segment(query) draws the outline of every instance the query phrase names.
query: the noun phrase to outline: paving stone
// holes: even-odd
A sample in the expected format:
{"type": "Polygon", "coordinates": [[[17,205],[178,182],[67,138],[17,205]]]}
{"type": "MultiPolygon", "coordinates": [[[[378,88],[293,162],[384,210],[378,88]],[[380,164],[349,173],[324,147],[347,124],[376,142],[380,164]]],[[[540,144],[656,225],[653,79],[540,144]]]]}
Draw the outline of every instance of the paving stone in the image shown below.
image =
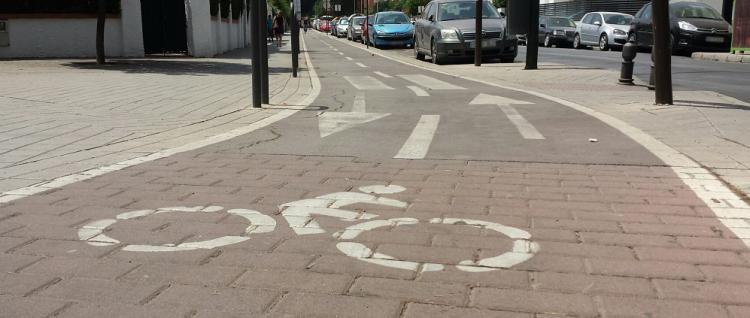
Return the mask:
{"type": "Polygon", "coordinates": [[[67,308],[56,317],[70,318],[85,317],[101,317],[116,318],[139,317],[170,317],[179,318],[187,316],[190,311],[187,309],[181,309],[177,306],[173,307],[166,307],[147,305],[132,305],[113,303],[109,304],[105,303],[82,304],[76,303],[67,308]]]}
{"type": "Polygon", "coordinates": [[[349,290],[349,294],[355,296],[374,296],[384,298],[392,298],[404,301],[447,305],[460,306],[467,305],[468,301],[468,293],[469,289],[463,284],[451,284],[430,282],[403,280],[368,277],[361,277],[356,280],[349,290]]]}
{"type": "Polygon", "coordinates": [[[602,259],[589,259],[588,261],[591,266],[591,271],[593,274],[606,275],[623,276],[645,278],[667,278],[674,279],[703,280],[704,276],[699,270],[697,266],[685,263],[634,261],[629,261],[602,259]]]}
{"type": "Polygon", "coordinates": [[[644,247],[635,247],[634,249],[640,259],[648,261],[663,261],[678,262],[694,264],[725,265],[745,266],[749,264],[741,258],[737,253],[725,251],[714,251],[687,249],[664,248],[644,247]]]}
{"type": "Polygon", "coordinates": [[[727,317],[726,311],[720,305],[694,302],[674,301],[650,298],[622,297],[601,296],[604,309],[608,317],[658,317],[673,318],[696,317],[708,317],[723,318],[727,317]]]}
{"type": "Polygon", "coordinates": [[[547,292],[520,290],[481,288],[475,288],[472,300],[473,305],[478,307],[499,310],[518,311],[532,313],[550,313],[550,312],[574,315],[581,317],[597,317],[598,313],[595,307],[593,299],[587,296],[575,294],[567,294],[547,292]]]}
{"type": "Polygon", "coordinates": [[[397,316],[401,309],[402,305],[400,301],[396,300],[367,297],[359,297],[304,293],[291,293],[283,298],[272,310],[272,314],[289,315],[293,317],[306,316],[333,317],[372,318],[397,316]],[[336,304],[336,306],[331,306],[331,304],[336,304]]]}
{"type": "Polygon", "coordinates": [[[437,305],[416,303],[408,303],[404,312],[403,317],[410,318],[430,318],[434,317],[457,318],[469,317],[486,318],[534,318],[531,314],[506,311],[482,310],[474,308],[458,307],[437,305]]]}
{"type": "Polygon", "coordinates": [[[65,302],[56,300],[42,299],[34,297],[26,298],[20,296],[0,295],[0,308],[2,308],[2,312],[0,316],[5,317],[19,317],[38,318],[48,317],[66,306],[65,302]]]}
{"type": "Polygon", "coordinates": [[[166,289],[152,300],[148,305],[158,306],[173,307],[177,306],[192,311],[207,310],[212,311],[238,313],[245,316],[259,313],[266,309],[281,293],[269,290],[260,290],[236,288],[216,288],[192,286],[180,285],[173,285],[166,289]]]}
{"type": "Polygon", "coordinates": [[[56,240],[40,239],[14,250],[14,253],[23,255],[46,256],[75,256],[91,258],[99,257],[109,253],[116,248],[114,247],[95,247],[83,241],[74,241],[56,240]]]}
{"type": "MultiPolygon", "coordinates": [[[[417,273],[410,270],[397,269],[380,266],[375,266],[369,263],[343,255],[324,255],[314,260],[309,270],[314,272],[332,274],[342,274],[349,275],[353,277],[357,276],[389,278],[398,279],[413,279],[417,273]]],[[[278,264],[282,267],[284,265],[278,264]]]]}
{"type": "Polygon", "coordinates": [[[76,277],[106,279],[113,280],[129,272],[139,266],[140,264],[124,261],[75,257],[55,256],[53,257],[46,257],[23,269],[20,273],[32,275],[53,275],[65,278],[76,277]]]}
{"type": "Polygon", "coordinates": [[[698,301],[718,303],[746,305],[750,304],[750,300],[747,296],[750,292],[750,285],[741,284],[716,283],[666,280],[653,280],[662,297],[672,299],[677,299],[698,301]]]}
{"type": "Polygon", "coordinates": [[[327,293],[343,293],[350,284],[353,279],[351,275],[317,273],[309,271],[288,271],[261,269],[250,269],[237,279],[233,285],[238,286],[257,289],[263,288],[290,291],[311,291],[327,293]]]}
{"type": "Polygon", "coordinates": [[[656,291],[647,279],[610,276],[590,275],[547,272],[532,273],[532,285],[535,289],[540,290],[558,291],[568,293],[578,293],[594,295],[607,294],[618,294],[655,297],[656,291]]]}
{"type": "Polygon", "coordinates": [[[74,278],[63,280],[37,293],[38,296],[56,299],[74,301],[88,303],[119,303],[135,305],[148,300],[154,293],[167,286],[156,284],[135,284],[118,282],[110,280],[93,279],[85,278],[74,278]]]}
{"type": "Polygon", "coordinates": [[[281,269],[298,270],[305,269],[315,258],[314,254],[294,253],[286,253],[280,252],[266,253],[252,252],[241,249],[225,249],[219,256],[209,259],[209,265],[240,267],[238,268],[269,269],[281,269]]]}
{"type": "Polygon", "coordinates": [[[59,280],[59,279],[50,274],[38,275],[30,275],[10,273],[0,273],[0,295],[7,295],[24,296],[46,285],[51,284],[59,280]]]}
{"type": "Polygon", "coordinates": [[[232,282],[244,272],[244,269],[230,267],[216,266],[204,266],[169,264],[145,264],[129,272],[125,275],[120,277],[120,281],[136,284],[165,284],[174,283],[187,285],[210,286],[226,286],[232,282]]]}

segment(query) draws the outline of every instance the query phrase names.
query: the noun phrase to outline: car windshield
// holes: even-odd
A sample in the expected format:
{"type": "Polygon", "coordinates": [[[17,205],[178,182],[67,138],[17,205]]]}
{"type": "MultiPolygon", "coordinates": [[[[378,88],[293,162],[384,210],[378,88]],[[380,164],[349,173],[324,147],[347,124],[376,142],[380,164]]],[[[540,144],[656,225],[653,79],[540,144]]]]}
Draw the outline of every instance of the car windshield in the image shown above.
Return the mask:
{"type": "Polygon", "coordinates": [[[354,18],[353,19],[353,24],[357,25],[361,25],[365,23],[364,22],[365,18],[363,17],[356,17],[354,18]]]}
{"type": "Polygon", "coordinates": [[[620,14],[604,14],[604,19],[607,24],[616,25],[629,25],[631,22],[633,18],[632,16],[620,14]]]}
{"type": "Polygon", "coordinates": [[[547,23],[549,27],[576,27],[575,23],[569,18],[555,17],[551,17],[549,18],[548,19],[548,23],[547,23]]]}
{"type": "Polygon", "coordinates": [[[410,22],[406,15],[402,13],[382,13],[377,16],[376,24],[410,24],[410,22]]]}
{"type": "MultiPolygon", "coordinates": [[[[469,19],[475,19],[476,15],[476,2],[472,1],[464,1],[462,2],[452,2],[440,4],[439,15],[439,20],[442,21],[469,19]]],[[[482,12],[483,18],[500,18],[499,14],[494,6],[488,2],[484,2],[482,12]]]]}
{"type": "Polygon", "coordinates": [[[342,20],[339,20],[338,24],[341,25],[346,25],[348,24],[348,20],[344,19],[340,19],[342,20]]]}
{"type": "Polygon", "coordinates": [[[706,5],[698,3],[691,3],[678,6],[672,9],[672,15],[677,18],[691,18],[700,19],[721,20],[723,19],[719,13],[714,9],[706,5]]]}

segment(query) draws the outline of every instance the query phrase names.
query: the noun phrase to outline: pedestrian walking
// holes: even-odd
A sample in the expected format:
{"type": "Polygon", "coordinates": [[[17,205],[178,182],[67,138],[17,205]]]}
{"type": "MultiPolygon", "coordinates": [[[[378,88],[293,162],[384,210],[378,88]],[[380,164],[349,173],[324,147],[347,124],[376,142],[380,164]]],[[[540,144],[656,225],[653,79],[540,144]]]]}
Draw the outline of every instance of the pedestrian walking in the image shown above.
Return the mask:
{"type": "Polygon", "coordinates": [[[267,23],[267,36],[270,41],[272,41],[274,40],[274,36],[273,23],[274,22],[273,17],[272,15],[268,15],[267,18],[266,25],[267,23]]]}
{"type": "Polygon", "coordinates": [[[280,47],[282,46],[282,37],[284,33],[284,20],[283,16],[281,12],[279,12],[273,21],[273,27],[274,33],[276,37],[277,42],[277,46],[280,47]]]}
{"type": "Polygon", "coordinates": [[[303,24],[302,22],[304,33],[308,33],[307,32],[309,25],[309,21],[308,17],[304,17],[303,20],[303,24]]]}

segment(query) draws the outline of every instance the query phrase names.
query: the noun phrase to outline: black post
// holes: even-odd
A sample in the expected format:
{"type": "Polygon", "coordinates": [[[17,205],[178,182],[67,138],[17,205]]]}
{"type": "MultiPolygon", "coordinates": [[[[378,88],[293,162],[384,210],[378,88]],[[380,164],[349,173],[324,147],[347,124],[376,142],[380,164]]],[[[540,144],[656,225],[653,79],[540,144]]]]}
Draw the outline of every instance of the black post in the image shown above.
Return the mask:
{"type": "Polygon", "coordinates": [[[364,34],[364,32],[362,32],[362,39],[365,44],[367,49],[369,49],[369,31],[370,33],[369,26],[369,0],[365,0],[365,24],[363,28],[362,28],[364,31],[365,27],[368,31],[368,34],[364,34]]]}
{"type": "Polygon", "coordinates": [[[261,64],[261,89],[262,103],[266,104],[270,103],[269,74],[268,59],[268,47],[267,40],[269,30],[266,21],[268,8],[266,0],[260,0],[259,3],[260,3],[258,15],[259,29],[260,46],[261,64]]]}
{"type": "Polygon", "coordinates": [[[292,73],[294,78],[298,77],[298,73],[299,63],[298,59],[299,47],[299,27],[296,13],[297,9],[294,4],[294,1],[292,1],[291,20],[291,27],[292,65],[292,73]]]}
{"type": "Polygon", "coordinates": [[[475,15],[475,54],[474,58],[475,62],[474,65],[478,67],[482,65],[482,46],[483,32],[482,28],[483,16],[483,0],[476,0],[475,15]]]}
{"type": "Polygon", "coordinates": [[[654,73],[655,89],[655,100],[656,104],[673,104],[672,78],[671,75],[671,40],[669,10],[669,0],[653,0],[653,7],[654,50],[653,51],[655,67],[654,73]]]}
{"type": "Polygon", "coordinates": [[[252,55],[252,104],[253,108],[258,108],[262,107],[261,59],[261,42],[265,45],[265,39],[261,39],[258,20],[263,16],[260,12],[260,3],[257,1],[250,1],[250,15],[252,55]]]}
{"type": "Polygon", "coordinates": [[[539,30],[539,11],[540,7],[539,0],[531,0],[530,10],[531,10],[529,17],[529,31],[526,38],[527,46],[526,63],[525,70],[534,70],[538,68],[538,52],[539,30]]]}

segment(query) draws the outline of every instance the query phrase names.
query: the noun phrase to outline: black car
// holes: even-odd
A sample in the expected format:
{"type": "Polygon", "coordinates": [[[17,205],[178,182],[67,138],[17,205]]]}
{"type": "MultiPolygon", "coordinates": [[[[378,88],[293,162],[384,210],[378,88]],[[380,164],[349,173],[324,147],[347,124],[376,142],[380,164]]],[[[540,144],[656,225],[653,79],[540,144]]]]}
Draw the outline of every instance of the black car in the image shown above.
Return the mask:
{"type": "MultiPolygon", "coordinates": [[[[669,3],[670,21],[670,34],[673,52],[687,54],[697,51],[709,51],[728,52],[731,45],[732,36],[730,24],[723,19],[720,13],[707,4],[696,2],[680,1],[669,3]]],[[[652,4],[648,3],[635,16],[630,26],[629,39],[637,44],[639,48],[650,48],[653,44],[652,4]]]]}
{"type": "Polygon", "coordinates": [[[551,47],[552,45],[563,46],[572,46],[576,29],[576,25],[572,19],[565,17],[541,16],[540,18],[538,43],[543,45],[546,47],[551,47]]]}

